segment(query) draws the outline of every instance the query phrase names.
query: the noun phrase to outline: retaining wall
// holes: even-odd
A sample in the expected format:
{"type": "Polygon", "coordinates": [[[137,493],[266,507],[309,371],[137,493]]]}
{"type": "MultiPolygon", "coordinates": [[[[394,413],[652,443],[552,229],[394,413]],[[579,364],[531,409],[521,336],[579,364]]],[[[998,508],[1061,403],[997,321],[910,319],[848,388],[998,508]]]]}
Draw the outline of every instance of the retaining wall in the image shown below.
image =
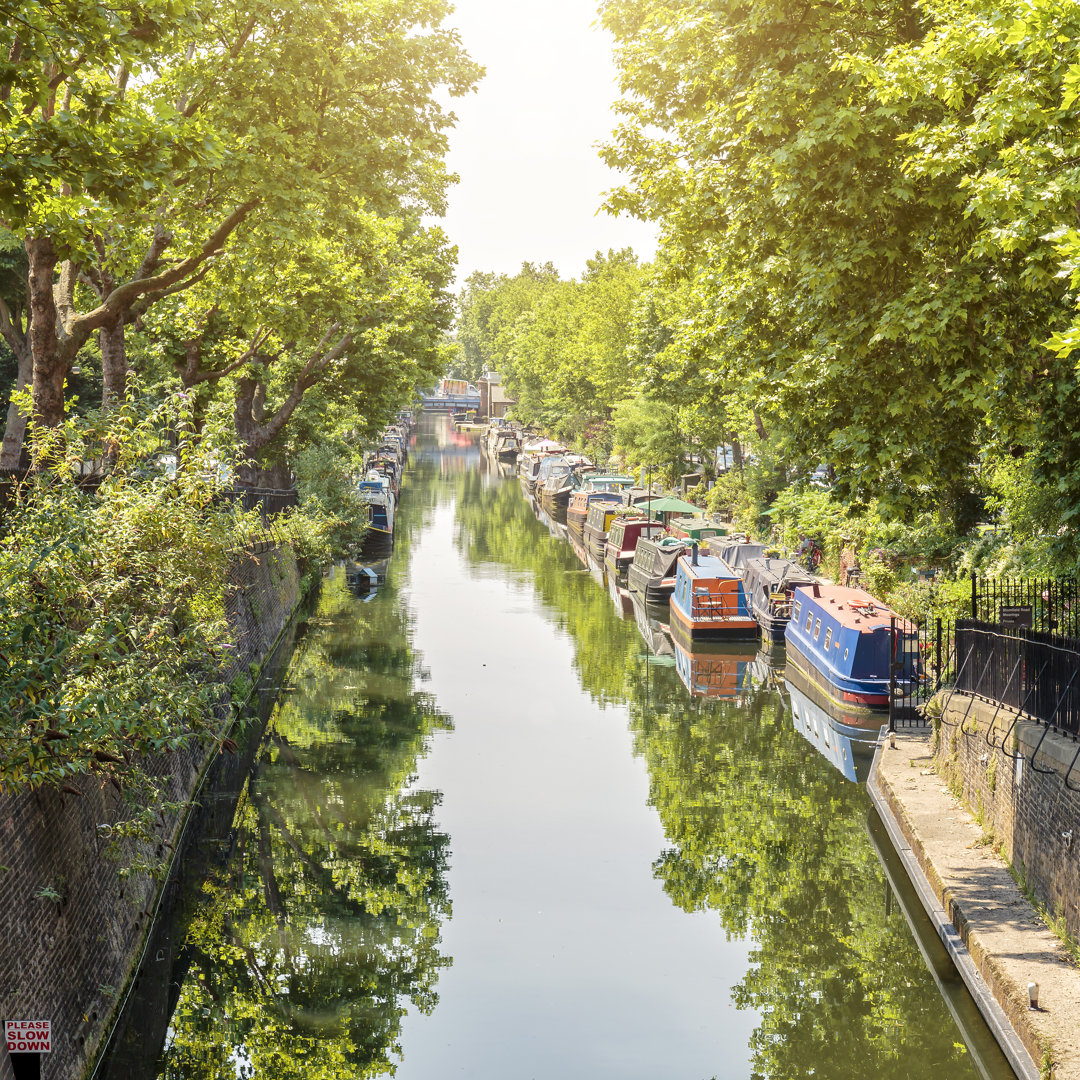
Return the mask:
{"type": "MultiPolygon", "coordinates": [[[[75,781],[84,797],[66,796],[53,789],[0,797],[0,989],[0,1019],[51,1019],[54,1051],[42,1057],[42,1080],[79,1080],[96,1053],[139,954],[159,888],[146,874],[120,879],[120,863],[109,857],[108,827],[130,813],[114,788],[88,776],[75,781]]],[[[238,646],[222,677],[227,683],[262,662],[288,622],[300,599],[300,570],[290,547],[256,547],[235,563],[230,574],[229,614],[237,633],[238,646]]],[[[216,751],[193,748],[163,757],[154,769],[168,781],[169,799],[187,800],[216,751]]],[[[158,817],[155,842],[141,854],[165,862],[182,827],[182,813],[158,817]]],[[[6,1051],[0,1049],[0,1080],[14,1076],[6,1051]]]]}
{"type": "Polygon", "coordinates": [[[1027,721],[1017,721],[1010,711],[957,693],[949,700],[937,732],[935,758],[939,771],[984,827],[1009,863],[1021,874],[1032,893],[1055,916],[1062,920],[1068,935],[1080,939],[1080,789],[1080,762],[1077,741],[1027,721]]]}

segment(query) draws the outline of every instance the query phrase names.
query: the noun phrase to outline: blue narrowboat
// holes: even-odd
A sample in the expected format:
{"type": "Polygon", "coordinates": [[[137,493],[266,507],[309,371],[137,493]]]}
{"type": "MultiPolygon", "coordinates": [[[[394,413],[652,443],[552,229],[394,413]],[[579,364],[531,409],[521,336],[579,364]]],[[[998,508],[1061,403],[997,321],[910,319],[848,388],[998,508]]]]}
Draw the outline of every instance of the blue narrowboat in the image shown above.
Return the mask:
{"type": "Polygon", "coordinates": [[[896,619],[897,687],[903,692],[918,675],[918,640],[913,626],[864,590],[836,585],[816,584],[794,589],[791,616],[785,632],[787,662],[836,704],[851,712],[863,713],[888,707],[892,656],[891,620],[896,619]]]}
{"type": "Polygon", "coordinates": [[[677,628],[691,638],[755,639],[759,632],[757,622],[748,609],[741,579],[717,556],[698,555],[696,544],[689,555],[679,556],[675,584],[670,601],[670,618],[673,631],[677,628]]]}

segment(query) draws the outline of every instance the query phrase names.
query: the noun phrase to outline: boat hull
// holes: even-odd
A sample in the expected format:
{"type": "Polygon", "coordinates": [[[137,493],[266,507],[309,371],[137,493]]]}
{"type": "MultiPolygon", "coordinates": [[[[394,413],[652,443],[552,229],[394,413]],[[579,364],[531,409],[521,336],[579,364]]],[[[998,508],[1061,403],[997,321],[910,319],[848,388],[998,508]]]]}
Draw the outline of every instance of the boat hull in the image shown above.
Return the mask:
{"type": "Polygon", "coordinates": [[[845,715],[862,720],[881,715],[888,709],[889,693],[854,692],[840,685],[811,661],[789,637],[786,643],[787,665],[796,671],[828,701],[830,707],[840,710],[845,715]]]}
{"type": "Polygon", "coordinates": [[[725,618],[692,618],[673,598],[670,602],[670,621],[672,629],[695,640],[757,640],[760,632],[757,622],[753,618],[737,616],[725,618]]]}

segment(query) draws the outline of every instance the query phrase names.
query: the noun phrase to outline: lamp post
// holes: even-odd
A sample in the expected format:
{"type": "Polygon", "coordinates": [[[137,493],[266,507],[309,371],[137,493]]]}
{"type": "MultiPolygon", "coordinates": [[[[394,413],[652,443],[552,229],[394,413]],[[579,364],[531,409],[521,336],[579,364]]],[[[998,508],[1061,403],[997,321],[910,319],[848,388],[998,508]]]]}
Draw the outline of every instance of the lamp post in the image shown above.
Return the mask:
{"type": "Polygon", "coordinates": [[[647,517],[651,522],[651,476],[652,472],[655,468],[655,466],[646,464],[645,467],[648,479],[647,484],[647,492],[648,496],[647,507],[647,517]]]}

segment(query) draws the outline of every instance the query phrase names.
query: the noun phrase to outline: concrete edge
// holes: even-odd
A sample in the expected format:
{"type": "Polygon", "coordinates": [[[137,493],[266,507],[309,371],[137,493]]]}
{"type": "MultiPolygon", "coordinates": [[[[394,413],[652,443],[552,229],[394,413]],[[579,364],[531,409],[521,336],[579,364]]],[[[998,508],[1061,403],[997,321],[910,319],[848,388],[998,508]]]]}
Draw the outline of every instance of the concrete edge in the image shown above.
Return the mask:
{"type": "MultiPolygon", "coordinates": [[[[928,877],[927,870],[939,880],[916,837],[910,843],[889,791],[883,790],[879,782],[879,764],[886,738],[884,731],[878,741],[866,787],[899,858],[931,922],[994,1037],[1020,1080],[1041,1080],[1042,1074],[1021,1037],[991,990],[991,985],[983,975],[963,940],[958,926],[948,915],[928,877]]],[[[964,924],[966,920],[958,905],[953,903],[954,918],[964,924]]]]}

